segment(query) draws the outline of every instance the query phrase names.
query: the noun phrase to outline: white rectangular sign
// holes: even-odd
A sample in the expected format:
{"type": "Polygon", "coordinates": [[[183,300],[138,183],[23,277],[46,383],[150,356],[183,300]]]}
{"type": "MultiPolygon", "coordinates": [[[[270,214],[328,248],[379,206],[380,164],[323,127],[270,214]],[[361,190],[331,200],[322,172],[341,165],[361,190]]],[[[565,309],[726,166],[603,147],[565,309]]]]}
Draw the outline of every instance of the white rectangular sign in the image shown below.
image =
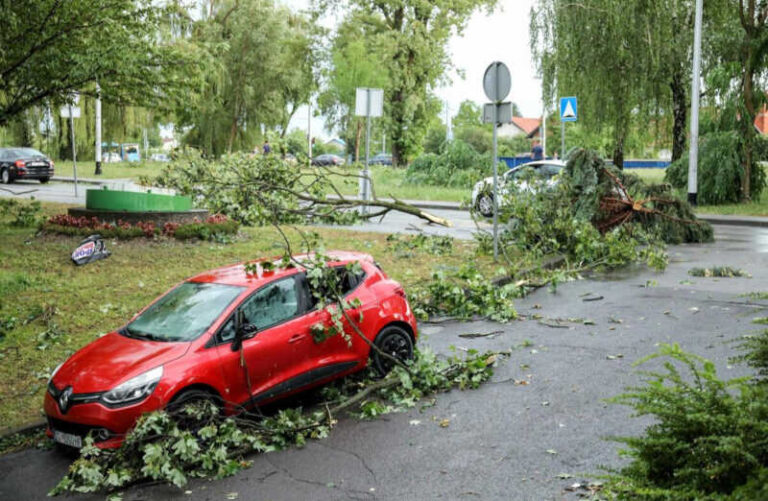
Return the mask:
{"type": "Polygon", "coordinates": [[[356,88],[355,115],[358,116],[363,116],[378,117],[382,116],[383,108],[383,89],[365,88],[356,88]]]}
{"type": "MultiPolygon", "coordinates": [[[[66,118],[70,118],[69,113],[70,107],[66,105],[61,107],[60,112],[61,117],[66,118]]],[[[71,107],[73,118],[81,118],[81,111],[80,107],[76,106],[71,107]]]]}

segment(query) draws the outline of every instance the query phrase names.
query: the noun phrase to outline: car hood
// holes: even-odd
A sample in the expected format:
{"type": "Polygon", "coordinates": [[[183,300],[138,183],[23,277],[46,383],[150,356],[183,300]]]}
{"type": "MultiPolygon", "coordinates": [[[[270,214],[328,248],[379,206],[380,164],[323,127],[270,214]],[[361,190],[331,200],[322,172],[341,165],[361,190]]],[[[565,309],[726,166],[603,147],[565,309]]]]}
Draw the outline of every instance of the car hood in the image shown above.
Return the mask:
{"type": "Polygon", "coordinates": [[[131,378],[184,355],[190,347],[190,342],[165,342],[149,341],[129,338],[113,332],[90,343],[71,356],[61,367],[53,379],[54,385],[59,388],[71,385],[75,393],[86,393],[106,391],[131,378]]]}

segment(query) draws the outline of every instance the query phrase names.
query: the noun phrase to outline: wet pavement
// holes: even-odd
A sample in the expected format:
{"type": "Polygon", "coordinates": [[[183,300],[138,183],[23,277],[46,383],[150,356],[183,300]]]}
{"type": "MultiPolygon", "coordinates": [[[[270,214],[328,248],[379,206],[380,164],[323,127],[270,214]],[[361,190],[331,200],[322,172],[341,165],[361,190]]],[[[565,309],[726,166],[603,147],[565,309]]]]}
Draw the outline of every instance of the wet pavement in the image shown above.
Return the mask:
{"type": "MultiPolygon", "coordinates": [[[[768,302],[754,302],[740,295],[751,291],[768,291],[768,230],[717,226],[715,244],[677,246],[670,249],[671,264],[662,274],[638,267],[559,285],[555,293],[542,289],[516,303],[519,313],[544,317],[501,324],[486,321],[422,324],[421,344],[444,354],[451,349],[512,349],[512,356],[498,367],[492,381],[477,390],[440,394],[432,407],[410,409],[370,421],[342,418],[327,440],[310,441],[304,448],[253,456],[253,466],[232,477],[216,481],[194,480],[184,489],[156,485],[128,489],[125,500],[228,500],[312,500],[377,499],[426,500],[430,499],[537,500],[576,499],[576,493],[565,491],[568,485],[602,472],[601,466],[619,466],[618,445],[604,437],[640,433],[650,418],[631,418],[631,410],[604,401],[641,380],[631,363],[656,351],[658,343],[678,343],[685,349],[714,361],[722,377],[729,378],[749,373],[743,366],[731,365],[727,359],[735,354],[731,339],[759,330],[751,319],[766,315],[768,302]],[[744,268],[753,278],[695,278],[688,275],[690,267],[724,265],[744,268]],[[493,336],[469,339],[458,336],[463,333],[486,333],[500,330],[493,336]],[[585,297],[603,296],[602,300],[584,301],[585,297]],[[448,427],[438,425],[441,419],[449,419],[448,427]],[[575,476],[569,479],[557,478],[561,473],[575,476]],[[565,319],[558,328],[554,319],[565,319]]],[[[66,471],[69,460],[53,451],[28,450],[0,457],[0,499],[44,499],[46,493],[66,471]]]]}

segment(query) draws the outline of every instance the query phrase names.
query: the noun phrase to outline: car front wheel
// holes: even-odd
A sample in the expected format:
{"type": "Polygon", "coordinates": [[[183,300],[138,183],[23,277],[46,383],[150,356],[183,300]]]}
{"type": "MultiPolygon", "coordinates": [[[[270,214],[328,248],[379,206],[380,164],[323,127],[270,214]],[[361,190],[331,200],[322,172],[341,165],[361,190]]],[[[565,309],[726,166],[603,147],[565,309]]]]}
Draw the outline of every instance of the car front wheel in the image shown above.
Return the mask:
{"type": "Polygon", "coordinates": [[[413,342],[409,333],[401,327],[395,325],[391,325],[383,329],[375,339],[374,344],[378,350],[374,349],[371,350],[371,357],[374,367],[380,375],[384,376],[394,367],[395,362],[392,358],[396,359],[402,362],[413,359],[413,342]]]}
{"type": "Polygon", "coordinates": [[[0,171],[0,181],[4,184],[10,184],[11,180],[10,179],[10,173],[8,169],[2,169],[2,171],[0,171]]]}
{"type": "Polygon", "coordinates": [[[477,208],[480,213],[485,217],[491,217],[493,214],[494,207],[492,195],[483,193],[479,196],[477,202],[477,208]]]}

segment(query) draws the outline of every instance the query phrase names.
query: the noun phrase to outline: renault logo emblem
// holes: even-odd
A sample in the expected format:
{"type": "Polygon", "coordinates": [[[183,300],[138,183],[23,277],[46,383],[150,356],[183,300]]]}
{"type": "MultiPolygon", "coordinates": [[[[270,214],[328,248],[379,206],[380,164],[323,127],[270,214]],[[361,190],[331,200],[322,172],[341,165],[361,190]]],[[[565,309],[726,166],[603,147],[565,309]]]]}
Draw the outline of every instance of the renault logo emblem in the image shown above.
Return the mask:
{"type": "Polygon", "coordinates": [[[73,392],[72,386],[67,386],[61,393],[58,400],[59,406],[63,414],[67,412],[70,398],[73,392]]]}

